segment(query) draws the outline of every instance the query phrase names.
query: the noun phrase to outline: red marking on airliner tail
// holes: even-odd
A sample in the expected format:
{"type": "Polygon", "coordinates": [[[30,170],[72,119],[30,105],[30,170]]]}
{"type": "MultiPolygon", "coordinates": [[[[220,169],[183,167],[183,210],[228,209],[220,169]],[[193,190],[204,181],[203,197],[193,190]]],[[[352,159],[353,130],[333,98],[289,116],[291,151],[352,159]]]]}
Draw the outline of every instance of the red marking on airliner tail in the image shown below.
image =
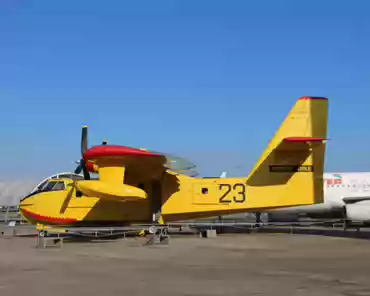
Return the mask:
{"type": "Polygon", "coordinates": [[[340,185],[343,183],[342,180],[343,179],[327,179],[325,180],[327,185],[327,186],[340,185]]]}

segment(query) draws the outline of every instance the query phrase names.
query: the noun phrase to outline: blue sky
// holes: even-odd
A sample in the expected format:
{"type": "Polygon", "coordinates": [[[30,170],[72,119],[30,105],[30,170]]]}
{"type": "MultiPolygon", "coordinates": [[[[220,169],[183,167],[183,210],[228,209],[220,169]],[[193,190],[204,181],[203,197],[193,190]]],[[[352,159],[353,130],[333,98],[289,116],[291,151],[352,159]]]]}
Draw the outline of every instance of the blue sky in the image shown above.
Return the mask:
{"type": "Polygon", "coordinates": [[[226,170],[232,175],[242,175],[249,171],[292,106],[299,97],[308,95],[325,96],[330,99],[329,138],[326,171],[359,171],[370,170],[370,83],[370,12],[370,1],[274,1],[207,1],[113,1],[48,1],[2,0],[0,4],[0,47],[1,155],[0,178],[19,177],[41,177],[55,172],[74,169],[73,161],[79,158],[80,127],[86,123],[90,129],[90,145],[97,144],[106,139],[111,143],[143,147],[184,156],[197,163],[202,175],[216,175],[226,170]]]}

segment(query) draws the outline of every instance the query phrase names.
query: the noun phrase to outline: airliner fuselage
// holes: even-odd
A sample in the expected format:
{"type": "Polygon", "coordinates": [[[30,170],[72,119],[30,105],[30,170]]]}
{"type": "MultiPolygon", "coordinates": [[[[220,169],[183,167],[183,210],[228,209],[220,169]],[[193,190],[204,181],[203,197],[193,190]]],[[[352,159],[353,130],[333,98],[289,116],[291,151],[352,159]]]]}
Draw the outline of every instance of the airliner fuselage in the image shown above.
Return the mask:
{"type": "Polygon", "coordinates": [[[343,173],[324,173],[324,202],[320,204],[292,207],[268,211],[269,221],[295,220],[300,215],[305,215],[314,218],[348,218],[352,220],[360,220],[366,222],[370,222],[370,172],[347,172],[343,173]]]}

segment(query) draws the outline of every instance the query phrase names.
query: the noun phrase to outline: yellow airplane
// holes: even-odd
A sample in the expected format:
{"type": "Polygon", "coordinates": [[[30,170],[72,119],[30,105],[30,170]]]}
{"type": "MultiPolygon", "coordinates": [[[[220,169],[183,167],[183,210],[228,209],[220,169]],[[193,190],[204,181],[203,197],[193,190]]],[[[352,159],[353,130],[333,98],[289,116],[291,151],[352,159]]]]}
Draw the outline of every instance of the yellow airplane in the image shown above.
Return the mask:
{"type": "Polygon", "coordinates": [[[20,204],[20,211],[24,218],[33,224],[54,225],[122,225],[142,223],[164,223],[217,216],[229,214],[319,203],[323,202],[323,177],[328,121],[328,99],[319,97],[302,97],[296,103],[265,150],[248,177],[232,178],[198,178],[186,175],[173,168],[168,157],[164,154],[147,150],[109,144],[105,142],[101,145],[87,148],[87,127],[83,127],[81,144],[82,154],[78,170],[82,170],[84,176],[80,179],[51,179],[40,189],[25,197],[20,204]],[[90,176],[90,172],[98,173],[98,178],[93,180],[90,176]]]}

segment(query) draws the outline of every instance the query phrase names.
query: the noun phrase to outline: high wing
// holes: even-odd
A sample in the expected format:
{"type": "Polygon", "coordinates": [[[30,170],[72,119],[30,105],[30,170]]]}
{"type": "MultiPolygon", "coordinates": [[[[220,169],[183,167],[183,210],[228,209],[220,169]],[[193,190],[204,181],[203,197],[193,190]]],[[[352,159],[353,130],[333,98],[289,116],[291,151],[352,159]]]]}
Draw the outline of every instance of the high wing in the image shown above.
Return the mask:
{"type": "Polygon", "coordinates": [[[107,156],[109,155],[114,156],[116,153],[125,155],[121,165],[124,165],[126,169],[126,175],[136,179],[139,175],[143,178],[154,178],[161,174],[166,170],[169,170],[175,173],[186,175],[193,177],[198,175],[196,169],[196,165],[181,157],[160,152],[135,148],[126,146],[108,145],[98,146],[93,147],[84,154],[83,158],[87,165],[87,169],[91,172],[99,172],[99,167],[95,161],[88,159],[93,152],[94,154],[97,150],[107,156]]]}
{"type": "MultiPolygon", "coordinates": [[[[181,157],[170,154],[147,149],[137,148],[128,146],[107,145],[107,141],[103,141],[102,145],[98,146],[94,146],[91,148],[103,150],[107,147],[107,153],[111,150],[113,146],[117,148],[126,149],[127,155],[127,165],[130,165],[130,171],[140,170],[144,170],[149,167],[159,167],[170,170],[176,173],[182,174],[194,177],[198,175],[195,164],[181,157]],[[144,158],[140,156],[147,156],[144,158]]],[[[91,179],[87,172],[98,173],[98,168],[97,163],[87,160],[83,156],[88,150],[88,127],[83,125],[81,136],[81,153],[82,157],[74,173],[78,174],[83,171],[86,179],[91,179]]]]}
{"type": "Polygon", "coordinates": [[[197,176],[196,165],[181,157],[150,150],[118,145],[108,145],[106,141],[99,145],[88,148],[88,140],[87,125],[82,128],[81,145],[81,149],[82,157],[74,173],[79,173],[83,170],[84,180],[74,182],[74,186],[86,196],[97,197],[124,201],[145,199],[147,195],[145,191],[137,187],[138,183],[145,182],[146,180],[159,178],[167,171],[192,177],[197,176]],[[99,180],[91,180],[90,172],[99,174],[99,180]]]}

